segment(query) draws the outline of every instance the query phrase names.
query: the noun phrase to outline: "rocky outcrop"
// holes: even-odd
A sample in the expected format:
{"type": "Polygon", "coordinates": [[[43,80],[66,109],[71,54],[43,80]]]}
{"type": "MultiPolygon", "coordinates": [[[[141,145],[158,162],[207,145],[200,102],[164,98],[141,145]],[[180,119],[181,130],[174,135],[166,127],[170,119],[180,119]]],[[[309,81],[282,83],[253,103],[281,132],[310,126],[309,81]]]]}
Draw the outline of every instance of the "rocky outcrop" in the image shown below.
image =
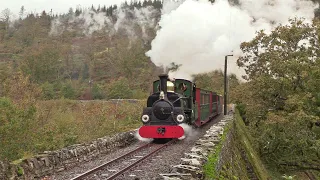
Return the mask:
{"type": "Polygon", "coordinates": [[[89,143],[79,144],[74,145],[55,151],[47,151],[41,154],[35,156],[31,158],[22,160],[21,162],[15,165],[2,162],[0,162],[0,179],[31,179],[38,178],[42,177],[46,175],[50,175],[56,172],[62,171],[75,166],[82,162],[89,161],[97,157],[102,154],[105,154],[117,148],[124,147],[138,140],[134,136],[136,130],[131,131],[117,134],[111,137],[107,137],[99,138],[89,143]]]}
{"type": "MultiPolygon", "coordinates": [[[[228,115],[223,118],[220,122],[212,126],[201,139],[197,140],[197,141],[194,147],[192,147],[191,151],[186,153],[184,158],[181,158],[180,164],[174,165],[170,174],[160,174],[161,177],[166,180],[184,180],[197,179],[201,179],[203,175],[202,170],[203,165],[205,164],[208,158],[208,154],[214,150],[215,145],[219,143],[221,139],[221,136],[224,132],[224,128],[226,124],[233,120],[233,115],[228,115]]],[[[218,166],[219,169],[221,159],[219,159],[218,166]]]]}

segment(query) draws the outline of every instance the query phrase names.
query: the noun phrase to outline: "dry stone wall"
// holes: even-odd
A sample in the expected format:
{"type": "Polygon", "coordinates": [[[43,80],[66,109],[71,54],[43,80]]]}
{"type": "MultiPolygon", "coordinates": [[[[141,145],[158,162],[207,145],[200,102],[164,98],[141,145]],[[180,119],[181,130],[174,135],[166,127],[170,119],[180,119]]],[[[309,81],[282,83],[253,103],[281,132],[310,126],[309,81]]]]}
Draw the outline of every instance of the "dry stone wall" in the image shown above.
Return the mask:
{"type": "MultiPolygon", "coordinates": [[[[224,128],[226,124],[233,120],[234,116],[232,115],[227,115],[218,123],[212,126],[201,139],[197,140],[196,144],[192,148],[190,152],[186,152],[184,158],[181,158],[180,164],[174,165],[170,174],[160,174],[160,178],[167,180],[185,180],[200,179],[203,177],[202,166],[206,163],[208,158],[208,154],[215,150],[215,145],[219,143],[221,139],[221,137],[224,132],[224,128]]],[[[218,163],[217,168],[221,168],[221,164],[223,164],[223,159],[220,158],[218,163]]]]}
{"type": "Polygon", "coordinates": [[[43,176],[52,174],[56,172],[62,171],[75,166],[82,162],[89,161],[99,156],[99,155],[107,153],[117,148],[124,147],[136,141],[135,134],[137,130],[131,131],[117,134],[111,137],[107,137],[99,138],[89,143],[73,145],[56,151],[47,151],[41,154],[35,156],[31,158],[22,160],[21,162],[15,165],[0,161],[0,180],[5,179],[35,179],[43,177],[43,176]]]}

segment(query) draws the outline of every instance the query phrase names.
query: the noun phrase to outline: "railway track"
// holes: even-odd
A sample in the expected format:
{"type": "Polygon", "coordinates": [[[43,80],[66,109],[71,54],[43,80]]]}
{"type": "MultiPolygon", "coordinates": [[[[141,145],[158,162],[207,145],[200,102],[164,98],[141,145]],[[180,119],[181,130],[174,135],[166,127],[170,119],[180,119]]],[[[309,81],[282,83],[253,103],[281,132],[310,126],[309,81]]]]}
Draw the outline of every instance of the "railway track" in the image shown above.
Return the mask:
{"type": "Polygon", "coordinates": [[[174,142],[174,140],[172,140],[164,144],[160,144],[148,143],[141,146],[121,156],[111,160],[86,172],[77,176],[77,177],[72,178],[71,180],[75,180],[98,179],[102,179],[109,180],[114,179],[118,177],[128,171],[139,163],[166,147],[174,142]]]}

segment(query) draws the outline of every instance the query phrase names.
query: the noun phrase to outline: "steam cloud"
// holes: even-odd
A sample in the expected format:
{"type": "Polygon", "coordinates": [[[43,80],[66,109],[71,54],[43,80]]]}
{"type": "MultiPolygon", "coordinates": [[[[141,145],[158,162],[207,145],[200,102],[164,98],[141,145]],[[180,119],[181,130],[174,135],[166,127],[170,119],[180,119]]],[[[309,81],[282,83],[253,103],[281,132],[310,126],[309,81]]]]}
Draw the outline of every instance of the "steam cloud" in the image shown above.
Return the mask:
{"type": "Polygon", "coordinates": [[[65,31],[72,31],[76,29],[81,29],[83,34],[87,36],[91,36],[93,32],[99,31],[103,31],[111,35],[117,32],[121,29],[125,30],[127,35],[131,38],[136,38],[137,36],[134,30],[134,25],[137,24],[142,28],[143,38],[147,38],[146,31],[147,27],[154,28],[156,23],[156,16],[159,12],[155,9],[150,6],[149,7],[141,8],[140,9],[134,8],[133,10],[126,8],[118,8],[112,12],[117,19],[114,23],[112,18],[107,16],[104,12],[97,13],[91,10],[84,10],[78,17],[74,13],[67,16],[62,16],[57,18],[52,22],[51,29],[49,34],[53,36],[60,35],[65,31]],[[127,17],[131,15],[131,19],[127,17]]]}
{"type": "Polygon", "coordinates": [[[269,32],[280,23],[287,24],[289,18],[303,17],[309,22],[314,16],[314,9],[318,7],[310,1],[302,0],[240,0],[240,5],[230,5],[227,0],[218,0],[213,4],[205,0],[186,0],[184,1],[174,2],[170,1],[164,3],[161,20],[159,24],[162,29],[158,30],[156,38],[152,42],[152,49],[146,53],[157,66],[161,66],[168,67],[172,62],[182,65],[177,72],[170,72],[169,76],[177,78],[186,78],[192,80],[191,75],[193,74],[206,72],[224,67],[224,56],[233,52],[234,57],[229,57],[228,62],[228,72],[233,73],[239,76],[244,75],[244,70],[238,68],[236,64],[236,59],[241,55],[240,46],[240,42],[249,41],[255,37],[256,31],[263,29],[269,32]]]}
{"type": "Polygon", "coordinates": [[[191,139],[197,135],[198,133],[199,132],[190,125],[184,123],[179,125],[180,126],[184,129],[184,133],[185,135],[178,139],[181,140],[185,140],[187,141],[191,139]]]}
{"type": "Polygon", "coordinates": [[[144,138],[139,135],[139,129],[136,129],[138,130],[134,133],[136,134],[134,135],[137,140],[144,142],[149,142],[153,141],[153,138],[144,138]]]}

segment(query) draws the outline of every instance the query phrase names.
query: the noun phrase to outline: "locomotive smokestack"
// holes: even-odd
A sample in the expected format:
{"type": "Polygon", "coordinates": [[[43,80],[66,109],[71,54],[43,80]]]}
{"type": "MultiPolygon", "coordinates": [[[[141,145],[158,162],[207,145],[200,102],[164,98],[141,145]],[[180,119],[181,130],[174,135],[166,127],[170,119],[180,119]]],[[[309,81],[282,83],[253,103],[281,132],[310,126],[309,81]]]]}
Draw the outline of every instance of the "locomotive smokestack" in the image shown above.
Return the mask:
{"type": "Polygon", "coordinates": [[[165,95],[166,93],[167,95],[167,85],[168,75],[166,74],[161,74],[160,76],[159,74],[160,82],[160,91],[163,91],[165,95]]]}

